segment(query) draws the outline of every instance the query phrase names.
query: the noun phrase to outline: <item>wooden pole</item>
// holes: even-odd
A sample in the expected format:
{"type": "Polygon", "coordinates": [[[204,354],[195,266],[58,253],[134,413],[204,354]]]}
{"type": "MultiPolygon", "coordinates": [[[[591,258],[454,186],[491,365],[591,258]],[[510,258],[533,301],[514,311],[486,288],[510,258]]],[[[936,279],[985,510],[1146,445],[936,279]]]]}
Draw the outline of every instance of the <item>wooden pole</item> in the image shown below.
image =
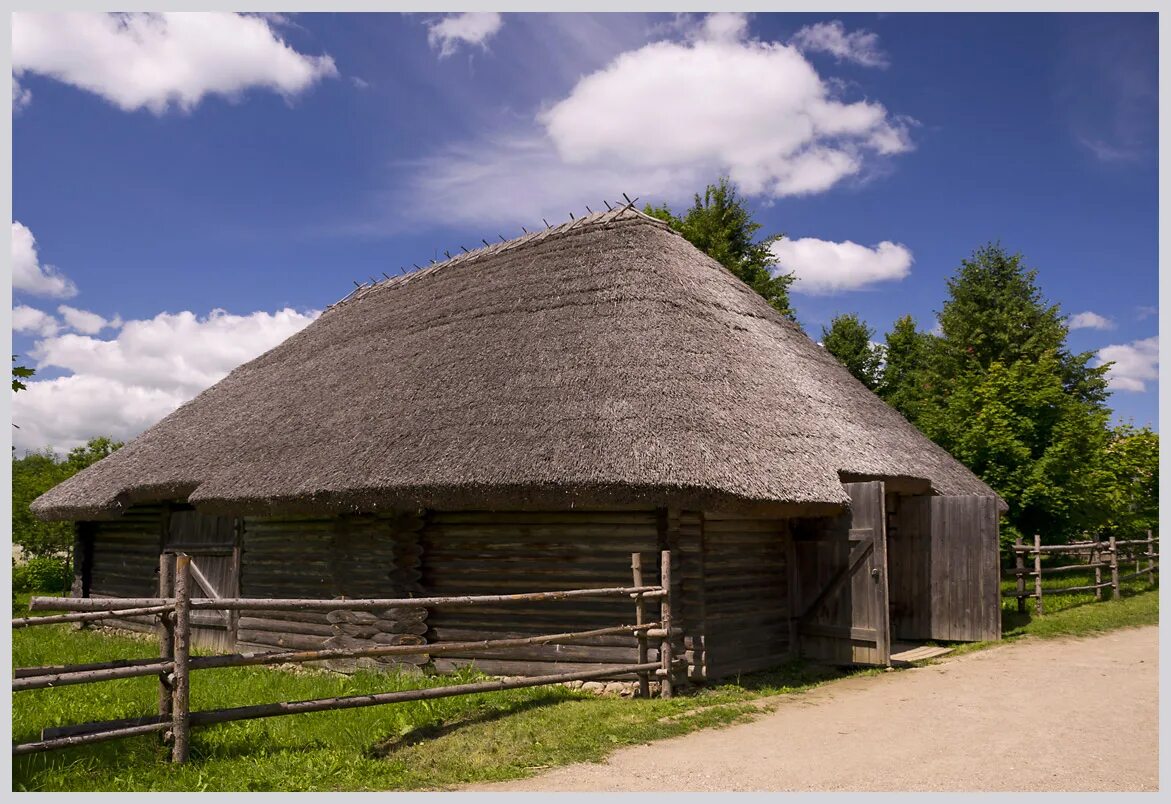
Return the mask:
{"type": "Polygon", "coordinates": [[[19,618],[15,618],[11,621],[13,630],[31,626],[65,623],[85,623],[104,619],[155,614],[169,610],[170,606],[162,605],[129,609],[95,612],[79,612],[57,615],[19,618]]]}
{"type": "Polygon", "coordinates": [[[171,702],[172,720],[172,763],[185,763],[189,755],[190,720],[189,715],[189,662],[190,640],[190,589],[191,583],[190,556],[180,553],[175,556],[175,568],[174,572],[175,590],[173,657],[174,667],[171,702]]]}
{"type": "MultiPolygon", "coordinates": [[[[635,587],[644,586],[641,554],[636,552],[631,555],[632,582],[635,587]]],[[[638,644],[638,655],[637,662],[641,665],[647,663],[648,651],[647,636],[645,632],[639,632],[637,636],[638,644]]],[[[646,621],[646,606],[642,595],[636,595],[635,599],[636,617],[636,625],[644,625],[646,621]]],[[[639,674],[639,695],[643,698],[650,698],[649,674],[644,671],[639,674]]]]}
{"type": "Polygon", "coordinates": [[[1037,615],[1044,615],[1044,610],[1042,592],[1042,565],[1041,538],[1039,533],[1034,533],[1034,548],[1035,552],[1034,559],[1035,581],[1035,605],[1037,615]]]}
{"type": "Polygon", "coordinates": [[[13,746],[13,755],[23,755],[37,752],[129,737],[160,731],[168,727],[168,723],[155,723],[88,733],[82,735],[72,736],[17,745],[13,746]]]}
{"type": "Polygon", "coordinates": [[[1110,560],[1111,576],[1112,596],[1115,601],[1121,598],[1118,555],[1115,535],[1111,535],[1109,539],[1109,548],[1111,552],[1111,562],[1110,560]]]}
{"type": "Polygon", "coordinates": [[[1148,549],[1150,577],[1150,583],[1153,585],[1157,583],[1157,560],[1155,543],[1152,530],[1147,529],[1148,545],[1148,549]]]}
{"type": "Polygon", "coordinates": [[[1018,535],[1014,543],[1015,562],[1017,585],[1017,610],[1020,614],[1025,612],[1025,570],[1023,539],[1018,535]]]}
{"type": "MultiPolygon", "coordinates": [[[[1091,553],[1091,561],[1094,565],[1095,579],[1095,601],[1102,601],[1102,578],[1101,557],[1100,552],[1091,553]]],[[[1100,546],[1100,533],[1097,537],[1100,546]]]]}
{"type": "Polygon", "coordinates": [[[672,659],[673,655],[671,643],[672,616],[671,583],[671,550],[662,550],[661,557],[660,583],[666,593],[660,600],[661,611],[660,622],[665,634],[660,645],[660,656],[662,671],[661,694],[664,699],[673,697],[672,659]]]}
{"type": "MultiPolygon", "coordinates": [[[[167,610],[159,615],[157,632],[160,651],[160,659],[173,662],[175,654],[174,650],[175,634],[174,624],[175,619],[173,610],[167,610]]],[[[173,680],[173,665],[171,671],[158,674],[158,714],[166,720],[170,720],[172,716],[173,680]]],[[[175,595],[174,556],[163,551],[160,555],[159,568],[159,596],[165,598],[170,598],[175,595]]]]}
{"type": "Polygon", "coordinates": [[[10,685],[13,691],[62,686],[160,674],[170,671],[173,666],[171,662],[154,662],[145,665],[53,674],[45,674],[13,679],[10,685]]]}

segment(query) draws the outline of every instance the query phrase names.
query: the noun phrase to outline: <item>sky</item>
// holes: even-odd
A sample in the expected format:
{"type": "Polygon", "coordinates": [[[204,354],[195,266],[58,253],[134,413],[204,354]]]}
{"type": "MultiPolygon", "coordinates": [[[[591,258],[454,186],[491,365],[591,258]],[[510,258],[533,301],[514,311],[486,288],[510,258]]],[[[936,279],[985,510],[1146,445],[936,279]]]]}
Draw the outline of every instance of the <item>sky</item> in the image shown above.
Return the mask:
{"type": "Polygon", "coordinates": [[[13,350],[37,375],[13,400],[15,448],[66,450],[98,435],[127,440],[242,364],[298,331],[355,286],[476,245],[560,221],[623,196],[680,208],[722,174],[734,180],[766,234],[785,234],[774,247],[779,269],[797,274],[792,299],[800,322],[814,339],[837,313],[857,312],[881,337],[905,313],[929,331],[960,261],[989,241],[1022,255],[1048,299],[1070,317],[1069,347],[1114,362],[1110,377],[1115,420],[1157,426],[1157,17],[1153,14],[344,14],[250,15],[207,13],[13,14],[13,350]]]}

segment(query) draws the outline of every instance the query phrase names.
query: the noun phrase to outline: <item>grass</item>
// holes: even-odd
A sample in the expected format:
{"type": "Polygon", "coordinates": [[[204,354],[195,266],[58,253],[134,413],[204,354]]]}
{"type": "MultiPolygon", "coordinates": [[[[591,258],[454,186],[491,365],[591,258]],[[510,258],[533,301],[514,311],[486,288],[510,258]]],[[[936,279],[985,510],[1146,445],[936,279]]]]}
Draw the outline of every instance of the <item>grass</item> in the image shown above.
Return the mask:
{"type": "MultiPolygon", "coordinates": [[[[617,748],[747,720],[762,710],[761,698],[806,690],[835,679],[877,671],[841,671],[796,661],[770,672],[754,674],[674,700],[635,700],[600,697],[559,687],[523,689],[336,712],[327,712],[225,724],[193,731],[191,763],[171,767],[156,735],[13,758],[14,790],[295,790],[401,790],[446,789],[465,784],[513,779],[572,762],[600,760],[617,748]]],[[[274,701],[358,694],[465,682],[479,677],[470,670],[450,677],[362,672],[349,676],[305,669],[234,668],[198,672],[192,677],[192,710],[274,701]]],[[[155,711],[157,690],[154,679],[137,678],[13,694],[13,738],[20,743],[37,739],[42,727],[134,716],[155,711]]],[[[1093,593],[1045,597],[1047,615],[1017,614],[1015,598],[1004,600],[1004,638],[1068,636],[1158,622],[1158,595],[1142,580],[1124,584],[1124,599],[1093,604],[1093,593]]],[[[154,639],[50,626],[14,631],[13,652],[16,667],[157,656],[154,639]]],[[[1077,586],[1090,581],[1072,572],[1045,585],[1077,586]]],[[[23,614],[27,595],[15,600],[14,615],[23,614]]],[[[961,653],[996,643],[959,646],[961,653]]]]}

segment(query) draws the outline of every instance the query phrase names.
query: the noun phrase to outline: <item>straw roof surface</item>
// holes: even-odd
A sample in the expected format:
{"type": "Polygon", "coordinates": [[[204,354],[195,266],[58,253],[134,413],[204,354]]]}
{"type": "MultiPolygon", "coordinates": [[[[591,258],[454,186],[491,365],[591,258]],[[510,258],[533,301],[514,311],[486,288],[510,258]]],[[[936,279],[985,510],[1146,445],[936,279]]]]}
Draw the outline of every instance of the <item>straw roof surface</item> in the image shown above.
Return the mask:
{"type": "Polygon", "coordinates": [[[134,502],[186,500],[209,513],[323,513],[407,508],[474,509],[666,506],[780,513],[834,513],[847,503],[842,479],[879,478],[946,495],[995,493],[856,380],[837,361],[732,274],[662,223],[627,206],[474,251],[414,273],[358,289],[284,343],[239,368],[116,452],[46,493],[31,506],[44,519],[114,518],[134,502]]]}

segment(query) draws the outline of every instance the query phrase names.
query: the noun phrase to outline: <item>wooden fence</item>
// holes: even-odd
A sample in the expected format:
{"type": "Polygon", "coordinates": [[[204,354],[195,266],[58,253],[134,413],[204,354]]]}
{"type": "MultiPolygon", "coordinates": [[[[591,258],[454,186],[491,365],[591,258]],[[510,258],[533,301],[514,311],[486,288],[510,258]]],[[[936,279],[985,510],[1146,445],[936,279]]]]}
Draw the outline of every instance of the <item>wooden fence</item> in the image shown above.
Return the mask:
{"type": "Polygon", "coordinates": [[[671,568],[669,551],[662,551],[660,586],[644,585],[640,553],[632,554],[632,586],[498,595],[422,598],[342,599],[193,598],[190,557],[180,552],[172,565],[165,555],[160,563],[160,598],[116,599],[33,597],[29,609],[74,612],[67,614],[13,619],[13,629],[57,623],[82,623],[129,616],[158,615],[159,659],[120,660],[90,664],[19,668],[14,671],[13,692],[134,677],[157,676],[159,681],[158,715],[44,729],[40,741],[13,745],[14,756],[158,732],[171,744],[172,763],[188,760],[190,731],[194,727],[241,720],[405,702],[590,679],[637,676],[641,696],[650,696],[650,676],[658,678],[663,697],[670,697],[686,671],[673,657],[679,629],[672,626],[671,568]],[[528,637],[465,642],[244,653],[190,657],[192,610],[338,610],[367,611],[391,609],[460,607],[601,597],[632,597],[634,604],[634,624],[528,637]],[[636,664],[614,664],[582,671],[372,694],[264,704],[191,712],[189,706],[191,672],[195,670],[371,657],[438,655],[482,649],[511,648],[633,633],[639,645],[636,664]],[[648,641],[659,639],[659,661],[648,661],[648,641]],[[659,600],[659,620],[648,621],[648,602],[659,600]]]}
{"type": "Polygon", "coordinates": [[[1044,596],[1093,591],[1097,600],[1103,600],[1103,589],[1111,589],[1113,599],[1121,599],[1121,582],[1148,575],[1152,583],[1156,583],[1158,568],[1157,538],[1148,530],[1145,539],[1119,540],[1112,536],[1107,540],[1093,540],[1060,545],[1042,545],[1039,533],[1035,535],[1033,545],[1027,545],[1018,537],[1014,546],[1015,568],[1007,570],[1007,576],[1016,578],[1016,589],[1001,593],[1005,597],[1016,597],[1018,613],[1026,610],[1025,599],[1034,598],[1036,614],[1044,614],[1044,596]],[[1089,570],[1094,570],[1095,581],[1091,584],[1061,587],[1043,587],[1043,577],[1089,570]],[[1042,558],[1046,556],[1085,557],[1085,563],[1073,563],[1056,566],[1042,566],[1042,558]],[[1122,575],[1123,567],[1128,565],[1134,561],[1134,572],[1122,575]],[[1109,580],[1103,580],[1104,573],[1109,571],[1109,580]],[[1032,555],[1031,570],[1027,560],[1032,555]],[[1031,591],[1027,581],[1032,578],[1031,591]]]}

